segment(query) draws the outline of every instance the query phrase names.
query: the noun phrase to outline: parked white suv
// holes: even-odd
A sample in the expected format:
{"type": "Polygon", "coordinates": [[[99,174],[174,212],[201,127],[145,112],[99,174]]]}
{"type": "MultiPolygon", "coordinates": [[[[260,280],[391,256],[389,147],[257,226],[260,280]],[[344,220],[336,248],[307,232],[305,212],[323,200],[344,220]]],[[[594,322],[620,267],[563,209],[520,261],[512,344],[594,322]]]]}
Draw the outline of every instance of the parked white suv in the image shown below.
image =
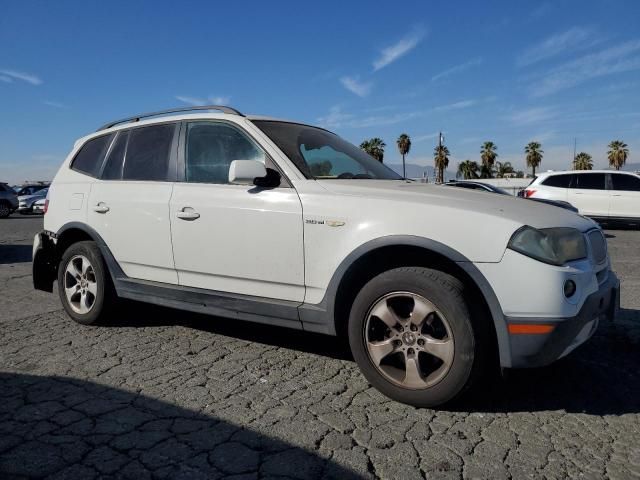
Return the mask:
{"type": "Polygon", "coordinates": [[[33,271],[34,287],[51,292],[57,279],[60,299],[70,317],[85,325],[110,320],[117,296],[228,318],[231,322],[246,320],[348,337],[353,354],[367,380],[390,398],[418,406],[436,406],[462,394],[496,359],[503,368],[543,366],[567,354],[591,336],[601,318],[613,318],[619,301],[619,282],[610,267],[605,237],[596,223],[569,211],[521,199],[416,183],[403,178],[328,130],[297,123],[260,117],[247,117],[228,107],[207,107],[188,114],[183,109],[138,116],[109,124],[78,141],[58,172],[50,188],[44,231],[35,237],[33,271]]]}
{"type": "Polygon", "coordinates": [[[640,177],[636,173],[607,170],[593,170],[591,171],[572,171],[548,172],[539,174],[524,191],[524,196],[528,198],[566,201],[577,207],[580,213],[602,222],[611,222],[636,223],[640,222],[640,177]]]}

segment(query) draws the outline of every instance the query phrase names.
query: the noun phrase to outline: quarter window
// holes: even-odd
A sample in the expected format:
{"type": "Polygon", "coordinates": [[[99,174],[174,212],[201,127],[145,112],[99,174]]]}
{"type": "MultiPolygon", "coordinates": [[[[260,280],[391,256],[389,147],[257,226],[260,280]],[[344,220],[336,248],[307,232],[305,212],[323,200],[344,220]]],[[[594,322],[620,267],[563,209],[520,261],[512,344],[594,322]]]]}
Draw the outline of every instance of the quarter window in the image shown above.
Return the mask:
{"type": "Polygon", "coordinates": [[[89,175],[93,177],[97,176],[100,170],[105,155],[113,137],[113,133],[108,135],[104,135],[87,141],[82,147],[76,156],[71,167],[72,169],[89,175]]]}
{"type": "Polygon", "coordinates": [[[542,185],[553,187],[562,188],[569,188],[571,182],[572,174],[562,174],[560,175],[552,175],[546,178],[542,183],[542,185]]]}
{"type": "Polygon", "coordinates": [[[606,177],[604,173],[585,173],[581,174],[576,174],[574,184],[573,182],[572,188],[582,189],[605,190],[605,181],[606,177]]]}
{"type": "Polygon", "coordinates": [[[228,176],[230,164],[234,160],[255,160],[265,163],[265,154],[239,130],[225,123],[202,122],[188,123],[186,143],[186,182],[224,184],[228,183],[228,176]]]}
{"type": "Polygon", "coordinates": [[[120,131],[109,154],[101,177],[104,180],[118,180],[122,178],[122,169],[129,132],[127,131],[120,131]]]}
{"type": "Polygon", "coordinates": [[[166,181],[174,176],[169,174],[170,156],[170,151],[176,124],[162,124],[151,126],[132,129],[129,134],[129,139],[123,169],[122,180],[166,181]]]}
{"type": "Polygon", "coordinates": [[[611,175],[613,190],[624,191],[640,191],[640,178],[634,175],[628,174],[620,174],[612,173],[611,175]]]}

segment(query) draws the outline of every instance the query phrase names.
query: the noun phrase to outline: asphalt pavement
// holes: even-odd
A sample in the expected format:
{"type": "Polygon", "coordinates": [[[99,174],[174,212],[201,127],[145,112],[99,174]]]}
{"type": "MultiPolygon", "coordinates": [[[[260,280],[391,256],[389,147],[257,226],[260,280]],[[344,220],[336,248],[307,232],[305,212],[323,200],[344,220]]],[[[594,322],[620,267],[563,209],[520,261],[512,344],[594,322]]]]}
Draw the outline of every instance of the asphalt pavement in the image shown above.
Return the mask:
{"type": "Polygon", "coordinates": [[[614,267],[622,281],[622,310],[614,324],[602,324],[591,341],[549,368],[513,371],[464,402],[442,410],[418,409],[390,401],[366,384],[344,344],[330,337],[129,303],[107,326],[86,327],[75,324],[63,313],[57,295],[34,291],[31,282],[31,244],[34,234],[42,228],[42,218],[14,216],[0,222],[0,478],[46,477],[51,478],[227,478],[231,479],[284,478],[606,478],[626,479],[640,476],[640,231],[607,230],[614,267]]]}

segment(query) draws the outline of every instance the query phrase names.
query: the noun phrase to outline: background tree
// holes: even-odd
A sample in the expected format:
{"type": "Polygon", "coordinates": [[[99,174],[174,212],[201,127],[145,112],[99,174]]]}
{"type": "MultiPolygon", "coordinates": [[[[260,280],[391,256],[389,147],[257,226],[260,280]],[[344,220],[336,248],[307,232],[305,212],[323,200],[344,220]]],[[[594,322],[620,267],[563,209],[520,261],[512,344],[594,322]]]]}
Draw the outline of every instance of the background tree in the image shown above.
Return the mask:
{"type": "Polygon", "coordinates": [[[449,158],[450,153],[447,147],[443,145],[437,145],[434,150],[434,160],[436,171],[436,183],[443,183],[444,179],[444,171],[448,166],[449,162],[449,158]]]}
{"type": "Polygon", "coordinates": [[[519,170],[516,173],[516,178],[524,178],[524,174],[525,175],[523,171],[519,170]]]}
{"type": "Polygon", "coordinates": [[[574,160],[573,169],[576,170],[592,170],[593,166],[592,156],[585,152],[581,152],[576,155],[574,160]]]}
{"type": "Polygon", "coordinates": [[[487,141],[482,145],[480,153],[481,153],[482,167],[482,178],[491,178],[493,169],[494,163],[498,155],[496,151],[497,147],[493,142],[487,141]]]}
{"type": "Polygon", "coordinates": [[[459,163],[458,168],[456,175],[457,178],[463,177],[466,180],[479,178],[479,172],[480,168],[477,162],[469,160],[464,161],[459,163]]]}
{"type": "Polygon", "coordinates": [[[620,140],[613,140],[609,145],[608,155],[609,165],[618,170],[625,164],[628,157],[629,152],[627,144],[620,140]]]}
{"type": "Polygon", "coordinates": [[[375,137],[364,141],[360,144],[360,148],[366,152],[377,160],[382,163],[383,162],[384,152],[386,145],[383,140],[377,137],[375,137]]]}
{"type": "Polygon", "coordinates": [[[403,133],[398,137],[397,141],[397,145],[400,155],[401,153],[402,159],[403,173],[403,177],[406,178],[405,156],[409,153],[411,146],[411,139],[407,134],[403,133]]]}
{"type": "Polygon", "coordinates": [[[532,168],[533,177],[535,175],[536,168],[540,165],[543,157],[543,151],[540,143],[534,141],[527,144],[525,148],[526,158],[526,162],[527,166],[532,168]]]}
{"type": "Polygon", "coordinates": [[[495,161],[495,167],[494,172],[495,170],[496,177],[501,178],[508,174],[513,174],[515,171],[511,163],[507,161],[508,162],[501,162],[497,161],[496,163],[495,161]]]}

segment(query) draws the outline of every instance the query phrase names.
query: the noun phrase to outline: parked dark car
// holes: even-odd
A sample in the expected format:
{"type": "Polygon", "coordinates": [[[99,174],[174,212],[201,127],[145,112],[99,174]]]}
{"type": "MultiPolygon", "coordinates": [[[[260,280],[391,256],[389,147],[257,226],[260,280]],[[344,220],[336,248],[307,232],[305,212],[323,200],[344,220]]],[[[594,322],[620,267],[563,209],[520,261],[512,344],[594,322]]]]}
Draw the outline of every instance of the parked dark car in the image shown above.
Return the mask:
{"type": "Polygon", "coordinates": [[[6,218],[17,209],[19,204],[18,197],[14,190],[6,183],[0,183],[0,218],[6,218]]]}
{"type": "MultiPolygon", "coordinates": [[[[463,188],[477,190],[499,194],[506,195],[510,195],[510,193],[505,190],[490,184],[481,182],[467,181],[450,181],[445,185],[463,188]]],[[[576,208],[568,202],[535,198],[529,198],[529,200],[535,201],[562,208],[578,213],[578,209],[576,208]]]]}

